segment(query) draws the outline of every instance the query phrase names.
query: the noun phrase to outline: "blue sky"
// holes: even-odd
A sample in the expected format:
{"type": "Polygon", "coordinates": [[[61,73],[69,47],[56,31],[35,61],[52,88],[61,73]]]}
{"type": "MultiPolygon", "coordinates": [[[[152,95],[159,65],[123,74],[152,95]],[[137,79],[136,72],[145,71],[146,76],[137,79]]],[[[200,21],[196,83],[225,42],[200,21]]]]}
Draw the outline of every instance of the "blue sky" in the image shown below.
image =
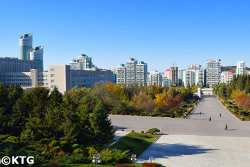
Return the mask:
{"type": "Polygon", "coordinates": [[[200,64],[205,67],[207,59],[214,58],[220,58],[222,61],[222,65],[236,65],[236,61],[241,60],[245,60],[248,67],[250,63],[250,1],[237,0],[233,1],[227,0],[78,0],[64,1],[62,0],[44,1],[12,0],[2,0],[0,3],[0,33],[1,37],[0,44],[0,57],[19,57],[19,48],[18,37],[25,33],[33,33],[33,46],[44,45],[44,67],[46,70],[48,65],[63,64],[67,64],[82,53],[92,57],[94,64],[102,68],[112,69],[132,57],[147,62],[149,69],[155,69],[161,71],[165,70],[174,63],[182,69],[186,68],[190,64],[200,64]]]}

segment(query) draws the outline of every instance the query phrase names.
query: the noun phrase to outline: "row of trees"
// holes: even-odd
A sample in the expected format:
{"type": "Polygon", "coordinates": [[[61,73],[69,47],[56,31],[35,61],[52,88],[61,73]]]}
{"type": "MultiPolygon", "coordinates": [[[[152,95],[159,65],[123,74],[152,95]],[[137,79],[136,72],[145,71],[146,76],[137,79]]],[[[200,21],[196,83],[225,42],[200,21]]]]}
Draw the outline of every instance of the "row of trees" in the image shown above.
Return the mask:
{"type": "Polygon", "coordinates": [[[108,99],[113,98],[110,101],[111,108],[110,109],[110,113],[115,114],[125,114],[148,115],[160,115],[164,114],[165,116],[169,116],[172,114],[176,114],[176,110],[185,104],[192,101],[192,104],[197,98],[193,96],[193,92],[190,88],[178,87],[173,87],[167,88],[169,87],[149,86],[139,86],[122,87],[118,85],[110,83],[102,90],[107,90],[106,95],[108,96],[104,96],[102,92],[102,98],[105,102],[108,99]]]}
{"type": "Polygon", "coordinates": [[[249,112],[246,114],[250,116],[250,80],[249,82],[250,76],[246,75],[241,75],[239,76],[234,76],[234,77],[230,82],[228,85],[224,83],[219,84],[217,85],[213,85],[213,93],[216,94],[217,94],[217,96],[225,100],[226,99],[232,99],[238,106],[238,107],[247,111],[249,112]]]}
{"type": "Polygon", "coordinates": [[[4,140],[2,142],[0,138],[0,157],[1,153],[5,155],[11,152],[12,155],[24,148],[30,150],[36,150],[39,154],[43,154],[47,156],[51,156],[60,154],[65,155],[65,154],[80,153],[84,154],[88,156],[89,147],[94,145],[94,149],[100,147],[104,144],[111,142],[114,136],[114,131],[111,122],[108,118],[108,110],[102,100],[96,96],[92,95],[87,88],[74,88],[70,91],[66,92],[64,96],[55,88],[52,90],[42,87],[36,87],[26,93],[19,85],[15,86],[12,85],[8,87],[0,82],[0,134],[4,140]],[[18,144],[14,147],[9,146],[14,144],[18,144]],[[17,145],[22,148],[17,149],[17,145]]]}

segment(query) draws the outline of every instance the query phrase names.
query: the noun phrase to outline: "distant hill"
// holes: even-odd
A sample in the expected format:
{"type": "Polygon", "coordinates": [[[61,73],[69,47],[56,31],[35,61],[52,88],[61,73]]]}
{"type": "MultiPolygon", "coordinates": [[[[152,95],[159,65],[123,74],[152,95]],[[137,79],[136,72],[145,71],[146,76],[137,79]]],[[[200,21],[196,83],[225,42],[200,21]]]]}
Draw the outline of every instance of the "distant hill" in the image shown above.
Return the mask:
{"type": "MultiPolygon", "coordinates": [[[[237,66],[222,66],[221,69],[222,67],[222,71],[233,71],[231,72],[236,73],[236,70],[237,66]]],[[[250,68],[248,67],[246,67],[246,70],[250,70],[250,68]]]]}

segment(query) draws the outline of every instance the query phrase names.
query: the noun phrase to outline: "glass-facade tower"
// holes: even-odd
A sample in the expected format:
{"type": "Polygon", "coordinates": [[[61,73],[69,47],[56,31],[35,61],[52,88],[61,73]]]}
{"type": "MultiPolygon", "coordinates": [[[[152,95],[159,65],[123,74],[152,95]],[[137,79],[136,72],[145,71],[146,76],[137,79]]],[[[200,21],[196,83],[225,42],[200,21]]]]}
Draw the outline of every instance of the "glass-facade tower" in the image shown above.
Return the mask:
{"type": "Polygon", "coordinates": [[[20,53],[20,59],[23,60],[30,60],[30,51],[32,48],[32,33],[28,33],[30,34],[26,34],[22,35],[19,39],[20,53]]]}

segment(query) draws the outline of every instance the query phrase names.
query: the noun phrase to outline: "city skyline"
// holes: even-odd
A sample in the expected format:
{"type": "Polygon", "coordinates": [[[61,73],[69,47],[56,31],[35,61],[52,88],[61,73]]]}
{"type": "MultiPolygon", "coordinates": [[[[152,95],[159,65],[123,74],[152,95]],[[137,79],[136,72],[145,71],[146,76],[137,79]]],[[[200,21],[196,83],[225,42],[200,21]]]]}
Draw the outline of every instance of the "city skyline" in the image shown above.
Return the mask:
{"type": "Polygon", "coordinates": [[[18,38],[25,33],[33,33],[34,46],[44,45],[44,69],[48,69],[48,65],[55,64],[67,64],[82,53],[85,53],[92,58],[96,65],[101,68],[113,69],[123,62],[132,57],[148,63],[148,69],[162,72],[167,69],[174,63],[181,69],[186,69],[189,64],[200,64],[205,69],[207,59],[221,59],[222,66],[226,66],[230,65],[235,66],[237,61],[245,61],[248,68],[250,59],[250,51],[248,47],[250,42],[249,23],[247,20],[250,13],[248,10],[249,2],[245,1],[238,2],[232,1],[219,1],[199,2],[191,3],[183,1],[176,2],[164,1],[151,2],[147,1],[135,1],[137,2],[129,1],[123,2],[107,1],[103,2],[99,1],[79,1],[71,3],[62,0],[60,4],[55,2],[45,3],[36,6],[30,1],[23,3],[16,1],[6,2],[1,3],[0,18],[6,25],[1,27],[1,35],[4,40],[0,40],[0,57],[19,57],[19,53],[18,38]],[[68,12],[63,12],[67,9],[68,12]]]}

